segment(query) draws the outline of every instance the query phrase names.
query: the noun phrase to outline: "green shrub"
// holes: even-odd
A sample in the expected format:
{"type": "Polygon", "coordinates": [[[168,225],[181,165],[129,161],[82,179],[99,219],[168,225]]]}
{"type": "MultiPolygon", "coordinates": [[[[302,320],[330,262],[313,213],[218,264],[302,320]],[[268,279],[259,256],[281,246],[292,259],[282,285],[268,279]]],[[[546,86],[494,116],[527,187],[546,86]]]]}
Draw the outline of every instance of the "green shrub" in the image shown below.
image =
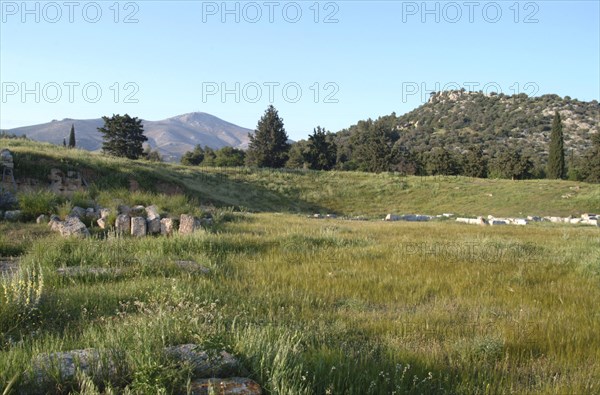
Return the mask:
{"type": "Polygon", "coordinates": [[[64,199],[49,191],[40,190],[35,192],[19,194],[18,198],[23,220],[32,220],[42,214],[49,215],[55,212],[57,207],[64,199]]]}

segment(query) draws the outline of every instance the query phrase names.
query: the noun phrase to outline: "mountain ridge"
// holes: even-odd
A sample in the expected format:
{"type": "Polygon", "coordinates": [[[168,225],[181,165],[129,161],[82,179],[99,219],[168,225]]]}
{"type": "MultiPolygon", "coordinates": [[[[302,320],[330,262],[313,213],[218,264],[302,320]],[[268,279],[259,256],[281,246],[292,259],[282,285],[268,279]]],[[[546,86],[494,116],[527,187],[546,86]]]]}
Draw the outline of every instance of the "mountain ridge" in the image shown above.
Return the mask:
{"type": "MultiPolygon", "coordinates": [[[[151,148],[159,152],[165,161],[178,161],[185,152],[193,150],[196,145],[208,146],[214,149],[230,146],[237,148],[247,148],[249,140],[248,133],[253,133],[253,130],[241,127],[210,114],[202,112],[191,112],[156,121],[142,120],[145,135],[151,148]]],[[[88,119],[81,119],[65,118],[61,120],[52,120],[51,122],[3,130],[4,133],[20,136],[24,135],[34,140],[60,145],[68,137],[71,125],[75,126],[77,147],[91,151],[100,150],[102,145],[102,134],[96,130],[104,125],[102,118],[88,119]]]]}

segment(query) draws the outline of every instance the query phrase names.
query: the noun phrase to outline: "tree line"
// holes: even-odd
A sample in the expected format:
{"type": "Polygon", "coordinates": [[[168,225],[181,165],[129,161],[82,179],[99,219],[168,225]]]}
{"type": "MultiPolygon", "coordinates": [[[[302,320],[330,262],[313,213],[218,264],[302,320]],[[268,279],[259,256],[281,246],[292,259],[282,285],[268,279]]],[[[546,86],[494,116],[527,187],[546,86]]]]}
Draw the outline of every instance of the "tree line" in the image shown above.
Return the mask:
{"type": "MultiPolygon", "coordinates": [[[[565,153],[562,121],[559,112],[555,112],[551,128],[548,159],[543,164],[539,159],[539,153],[533,152],[519,140],[504,139],[495,144],[455,144],[450,146],[436,145],[434,138],[427,140],[431,145],[412,146],[406,139],[405,131],[398,127],[398,119],[394,114],[373,120],[360,121],[349,129],[333,133],[318,125],[305,141],[290,142],[283,121],[275,107],[270,105],[259,120],[255,132],[249,135],[249,145],[246,151],[231,147],[225,147],[217,150],[199,145],[182,156],[181,163],[190,166],[293,168],[320,170],[354,170],[370,172],[397,172],[407,175],[459,175],[481,178],[493,178],[524,179],[541,178],[582,180],[590,182],[600,182],[600,133],[593,134],[589,145],[582,155],[566,157],[565,153]]],[[[148,139],[143,135],[143,126],[140,119],[116,115],[111,118],[103,117],[106,125],[98,130],[104,135],[103,151],[108,154],[135,159],[152,156],[152,151],[144,152],[142,144],[148,139]]]]}

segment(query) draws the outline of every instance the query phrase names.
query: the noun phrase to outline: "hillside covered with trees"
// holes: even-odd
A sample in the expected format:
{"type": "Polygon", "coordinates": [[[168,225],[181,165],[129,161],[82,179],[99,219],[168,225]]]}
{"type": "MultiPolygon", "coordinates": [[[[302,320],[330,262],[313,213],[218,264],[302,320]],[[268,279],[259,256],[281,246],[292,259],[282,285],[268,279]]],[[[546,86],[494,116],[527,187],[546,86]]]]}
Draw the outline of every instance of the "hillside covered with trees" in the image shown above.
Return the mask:
{"type": "Polygon", "coordinates": [[[364,120],[329,137],[337,144],[337,159],[336,168],[349,170],[356,169],[370,171],[397,171],[408,174],[458,174],[480,177],[521,178],[545,178],[553,119],[556,112],[560,114],[564,139],[564,152],[569,178],[600,182],[598,158],[600,133],[600,106],[597,101],[585,102],[555,95],[529,97],[524,94],[509,96],[502,94],[484,94],[480,92],[467,92],[463,90],[433,93],[427,103],[404,115],[398,117],[395,113],[372,120],[364,120]]]}
{"type": "Polygon", "coordinates": [[[556,95],[529,97],[525,94],[511,95],[461,91],[434,92],[427,103],[404,115],[398,116],[394,113],[374,119],[361,120],[353,125],[334,134],[317,125],[307,140],[300,140],[288,146],[283,123],[272,105],[259,122],[250,148],[245,158],[242,152],[220,151],[204,153],[201,146],[183,156],[182,163],[201,166],[240,165],[244,163],[248,166],[302,168],[318,170],[355,170],[371,172],[390,171],[408,175],[463,175],[471,177],[521,179],[544,178],[563,178],[600,183],[600,106],[597,101],[585,102],[556,95]],[[552,164],[548,161],[553,131],[555,138],[552,164]],[[276,140],[281,143],[274,146],[268,145],[276,140]]]}

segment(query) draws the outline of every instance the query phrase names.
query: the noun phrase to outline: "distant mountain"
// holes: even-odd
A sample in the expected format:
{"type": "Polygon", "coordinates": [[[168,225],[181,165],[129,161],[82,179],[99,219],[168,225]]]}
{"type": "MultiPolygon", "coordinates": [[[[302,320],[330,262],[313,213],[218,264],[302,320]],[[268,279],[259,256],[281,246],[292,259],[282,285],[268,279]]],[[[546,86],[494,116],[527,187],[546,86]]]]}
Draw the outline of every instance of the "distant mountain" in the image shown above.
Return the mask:
{"type": "MultiPolygon", "coordinates": [[[[144,133],[148,139],[148,143],[153,149],[157,149],[166,161],[177,161],[187,151],[193,150],[196,145],[208,146],[214,149],[230,146],[237,148],[247,148],[249,140],[248,135],[252,130],[240,127],[209,114],[200,112],[195,112],[172,117],[164,120],[156,121],[142,120],[144,127],[144,133]]],[[[55,120],[48,123],[5,130],[7,134],[24,135],[33,140],[48,142],[61,145],[64,139],[68,140],[71,125],[75,125],[77,147],[92,151],[100,150],[102,145],[102,136],[96,128],[102,127],[104,123],[102,119],[79,120],[67,118],[59,121],[55,120]]]]}

